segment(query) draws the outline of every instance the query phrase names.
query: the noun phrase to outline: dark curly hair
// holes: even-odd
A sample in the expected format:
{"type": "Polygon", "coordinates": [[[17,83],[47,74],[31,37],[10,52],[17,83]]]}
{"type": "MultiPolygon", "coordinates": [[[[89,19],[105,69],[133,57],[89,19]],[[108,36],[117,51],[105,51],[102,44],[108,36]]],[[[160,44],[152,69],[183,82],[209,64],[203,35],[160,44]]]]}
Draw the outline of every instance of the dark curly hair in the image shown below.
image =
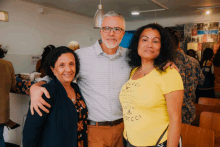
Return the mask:
{"type": "Polygon", "coordinates": [[[53,45],[49,45],[45,47],[43,52],[41,56],[42,56],[41,63],[40,67],[37,69],[37,72],[40,72],[41,68],[43,68],[44,63],[47,56],[50,52],[50,51],[54,49],[56,47],[53,45]]]}
{"type": "Polygon", "coordinates": [[[164,71],[163,68],[164,65],[169,61],[174,61],[175,53],[176,53],[175,50],[174,44],[171,38],[170,33],[168,33],[166,29],[164,29],[161,25],[157,24],[148,24],[137,29],[137,31],[135,32],[130,45],[129,47],[130,51],[129,49],[127,56],[128,58],[128,62],[131,67],[137,67],[141,65],[141,58],[138,54],[138,45],[141,34],[145,29],[149,28],[156,29],[159,33],[161,37],[161,47],[160,52],[157,58],[154,59],[154,67],[159,71],[164,71]]]}
{"type": "Polygon", "coordinates": [[[220,67],[220,45],[215,55],[214,56],[213,61],[213,65],[217,67],[220,67]]]}
{"type": "Polygon", "coordinates": [[[53,79],[55,78],[55,76],[52,71],[50,67],[53,67],[54,68],[56,62],[59,57],[63,54],[67,53],[71,53],[73,54],[75,58],[75,62],[76,70],[75,77],[79,72],[80,67],[79,60],[79,59],[75,52],[67,47],[63,46],[59,46],[61,47],[58,47],[54,49],[50,52],[46,58],[45,62],[43,66],[44,69],[46,74],[53,79]]]}
{"type": "Polygon", "coordinates": [[[2,49],[0,46],[0,58],[4,58],[6,53],[7,53],[7,50],[6,49],[2,49]]]}

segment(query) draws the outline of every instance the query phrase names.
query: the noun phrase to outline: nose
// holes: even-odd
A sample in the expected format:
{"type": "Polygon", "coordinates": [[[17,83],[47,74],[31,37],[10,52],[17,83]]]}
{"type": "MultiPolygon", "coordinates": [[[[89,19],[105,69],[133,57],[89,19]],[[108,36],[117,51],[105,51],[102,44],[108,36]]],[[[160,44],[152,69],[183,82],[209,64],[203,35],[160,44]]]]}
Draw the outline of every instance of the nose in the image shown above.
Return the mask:
{"type": "Polygon", "coordinates": [[[67,67],[66,65],[65,71],[71,71],[71,67],[68,65],[67,67]]]}
{"type": "Polygon", "coordinates": [[[148,41],[148,47],[152,47],[152,41],[148,41]]]}
{"type": "Polygon", "coordinates": [[[115,33],[112,28],[109,33],[109,35],[113,36],[115,33]]]}

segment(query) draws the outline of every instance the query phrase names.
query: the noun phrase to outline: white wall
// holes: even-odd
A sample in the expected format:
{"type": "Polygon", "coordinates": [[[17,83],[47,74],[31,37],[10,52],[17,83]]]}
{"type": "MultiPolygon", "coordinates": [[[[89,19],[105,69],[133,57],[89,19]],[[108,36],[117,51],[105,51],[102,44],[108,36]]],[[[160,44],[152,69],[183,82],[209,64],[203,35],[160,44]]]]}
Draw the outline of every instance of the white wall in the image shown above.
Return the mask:
{"type": "MultiPolygon", "coordinates": [[[[6,59],[12,62],[15,69],[15,73],[27,72],[31,72],[35,69],[35,65],[30,65],[30,55],[41,55],[43,51],[43,47],[49,44],[52,44],[56,46],[67,45],[71,41],[75,41],[79,42],[81,48],[84,47],[89,46],[95,43],[96,39],[100,38],[99,30],[93,29],[93,19],[83,16],[59,10],[58,9],[46,8],[46,13],[42,14],[38,13],[39,5],[18,0],[0,0],[0,10],[8,12],[9,16],[9,22],[0,22],[0,44],[4,46],[8,46],[8,53],[5,58],[6,59]]],[[[23,117],[27,112],[29,100],[29,96],[17,94],[10,93],[10,103],[11,109],[10,114],[11,114],[10,118],[17,123],[22,124],[23,117]]],[[[4,138],[6,142],[14,143],[20,145],[20,141],[22,130],[21,126],[17,129],[8,131],[5,126],[4,138]]]]}
{"type": "MultiPolygon", "coordinates": [[[[162,18],[160,18],[156,19],[156,21],[159,24],[165,27],[170,26],[175,26],[177,24],[195,23],[204,22],[220,22],[220,12],[219,14],[203,15],[196,15],[180,17],[162,18]]],[[[140,27],[150,23],[154,23],[155,21],[155,20],[153,19],[145,19],[147,20],[139,21],[127,21],[126,24],[126,30],[135,30],[140,27]]]]}
{"type": "Polygon", "coordinates": [[[10,57],[6,57],[5,59],[11,60],[14,66],[16,73],[25,72],[31,72],[34,70],[35,66],[30,65],[30,61],[29,63],[24,62],[30,60],[30,55],[41,55],[43,51],[43,48],[49,44],[54,44],[55,46],[68,45],[69,42],[74,40],[79,42],[81,48],[92,45],[99,37],[99,30],[93,28],[93,19],[88,17],[82,16],[67,12],[56,9],[45,7],[46,12],[43,15],[38,12],[40,6],[36,4],[31,3],[18,0],[6,0],[2,2],[1,1],[0,10],[7,11],[9,15],[9,22],[0,22],[0,44],[4,46],[8,46],[8,54],[10,54],[10,57]],[[20,61],[14,59],[16,58],[23,58],[23,62],[19,59],[20,61]],[[24,54],[28,56],[24,57],[24,54]]]}

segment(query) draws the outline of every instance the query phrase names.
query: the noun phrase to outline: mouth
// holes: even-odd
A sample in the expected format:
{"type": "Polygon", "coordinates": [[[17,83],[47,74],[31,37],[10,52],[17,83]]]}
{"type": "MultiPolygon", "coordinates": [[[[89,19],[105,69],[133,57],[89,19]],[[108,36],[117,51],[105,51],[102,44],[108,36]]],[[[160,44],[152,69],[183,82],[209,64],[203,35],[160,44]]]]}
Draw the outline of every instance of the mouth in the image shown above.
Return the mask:
{"type": "Polygon", "coordinates": [[[105,40],[112,42],[114,42],[118,40],[114,38],[113,38],[108,38],[105,40]]]}
{"type": "Polygon", "coordinates": [[[63,74],[63,76],[68,77],[72,77],[73,76],[73,72],[72,74],[63,74]]]}
{"type": "Polygon", "coordinates": [[[146,50],[144,52],[148,53],[152,53],[154,52],[150,50],[146,50]]]}

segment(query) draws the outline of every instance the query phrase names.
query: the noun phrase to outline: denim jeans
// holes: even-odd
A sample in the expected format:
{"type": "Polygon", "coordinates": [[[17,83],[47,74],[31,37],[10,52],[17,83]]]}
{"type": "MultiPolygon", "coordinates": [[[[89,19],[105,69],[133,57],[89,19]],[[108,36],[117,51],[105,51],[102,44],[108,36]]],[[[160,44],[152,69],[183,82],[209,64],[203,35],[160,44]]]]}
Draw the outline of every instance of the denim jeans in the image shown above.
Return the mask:
{"type": "Polygon", "coordinates": [[[3,134],[5,124],[0,124],[0,147],[6,147],[5,144],[3,134]]]}

